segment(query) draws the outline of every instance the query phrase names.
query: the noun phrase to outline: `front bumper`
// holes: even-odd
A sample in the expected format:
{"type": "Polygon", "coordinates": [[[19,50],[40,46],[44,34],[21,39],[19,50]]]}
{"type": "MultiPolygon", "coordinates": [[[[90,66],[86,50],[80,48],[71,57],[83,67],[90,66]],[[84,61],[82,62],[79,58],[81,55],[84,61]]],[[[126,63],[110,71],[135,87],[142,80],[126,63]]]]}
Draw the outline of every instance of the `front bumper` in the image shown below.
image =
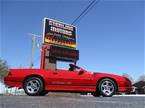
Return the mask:
{"type": "Polygon", "coordinates": [[[132,89],[132,84],[130,80],[127,78],[125,78],[121,81],[119,81],[118,91],[121,92],[128,92],[128,93],[132,91],[133,87],[132,89]]]}
{"type": "Polygon", "coordinates": [[[131,87],[119,87],[118,90],[120,92],[131,92],[133,88],[131,87]]]}

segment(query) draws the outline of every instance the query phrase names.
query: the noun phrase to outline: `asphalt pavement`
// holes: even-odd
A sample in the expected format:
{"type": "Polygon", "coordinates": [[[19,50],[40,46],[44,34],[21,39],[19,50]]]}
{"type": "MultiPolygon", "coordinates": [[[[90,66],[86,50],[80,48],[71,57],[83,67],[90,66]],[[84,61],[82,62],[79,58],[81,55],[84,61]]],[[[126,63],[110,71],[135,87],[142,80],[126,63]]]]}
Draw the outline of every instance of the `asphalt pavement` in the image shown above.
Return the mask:
{"type": "Polygon", "coordinates": [[[106,97],[97,97],[97,98],[90,96],[51,96],[47,95],[49,96],[37,97],[39,96],[34,97],[30,96],[0,96],[0,108],[145,108],[145,96],[122,96],[106,97]]]}

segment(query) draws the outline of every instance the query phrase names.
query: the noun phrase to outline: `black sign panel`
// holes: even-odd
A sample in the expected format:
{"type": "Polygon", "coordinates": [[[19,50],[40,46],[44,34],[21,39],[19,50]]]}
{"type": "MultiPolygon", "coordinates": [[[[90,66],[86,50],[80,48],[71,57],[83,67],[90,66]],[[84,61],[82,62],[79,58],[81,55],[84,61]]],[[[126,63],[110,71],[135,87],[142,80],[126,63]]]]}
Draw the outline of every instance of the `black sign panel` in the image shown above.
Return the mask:
{"type": "Polygon", "coordinates": [[[47,43],[50,44],[59,46],[63,46],[63,47],[76,49],[76,27],[73,26],[68,24],[64,23],[54,20],[46,18],[44,18],[43,39],[43,41],[46,45],[47,43]]]}
{"type": "Polygon", "coordinates": [[[48,57],[53,58],[57,59],[55,60],[69,61],[74,62],[78,60],[79,58],[79,52],[80,51],[66,48],[64,48],[56,46],[51,46],[49,50],[49,54],[48,57]]]}

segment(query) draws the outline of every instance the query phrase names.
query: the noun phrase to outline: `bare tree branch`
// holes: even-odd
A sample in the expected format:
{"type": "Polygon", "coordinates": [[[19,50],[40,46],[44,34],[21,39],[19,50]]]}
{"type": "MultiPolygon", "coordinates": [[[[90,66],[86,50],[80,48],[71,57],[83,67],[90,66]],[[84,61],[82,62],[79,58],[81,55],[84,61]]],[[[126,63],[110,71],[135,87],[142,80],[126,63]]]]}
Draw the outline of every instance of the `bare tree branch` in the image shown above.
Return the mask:
{"type": "Polygon", "coordinates": [[[127,73],[123,73],[123,76],[129,79],[132,83],[133,85],[134,81],[133,78],[127,73]]]}

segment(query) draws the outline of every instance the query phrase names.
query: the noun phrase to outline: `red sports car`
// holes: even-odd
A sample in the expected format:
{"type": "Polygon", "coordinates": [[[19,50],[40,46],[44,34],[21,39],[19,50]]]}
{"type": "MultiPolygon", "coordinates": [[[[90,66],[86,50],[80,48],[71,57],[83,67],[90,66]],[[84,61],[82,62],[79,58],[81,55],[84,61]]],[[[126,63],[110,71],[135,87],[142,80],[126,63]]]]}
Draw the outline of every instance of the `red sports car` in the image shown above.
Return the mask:
{"type": "Polygon", "coordinates": [[[6,85],[12,86],[20,88],[24,88],[25,93],[30,96],[41,96],[45,95],[50,91],[56,91],[73,92],[77,92],[84,93],[82,92],[90,93],[94,96],[96,97],[101,95],[105,97],[110,97],[117,92],[130,92],[132,87],[131,86],[131,81],[128,79],[122,76],[115,75],[103,73],[97,73],[89,72],[75,65],[71,64],[69,70],[53,70],[33,69],[10,69],[10,73],[4,79],[6,85]]]}

